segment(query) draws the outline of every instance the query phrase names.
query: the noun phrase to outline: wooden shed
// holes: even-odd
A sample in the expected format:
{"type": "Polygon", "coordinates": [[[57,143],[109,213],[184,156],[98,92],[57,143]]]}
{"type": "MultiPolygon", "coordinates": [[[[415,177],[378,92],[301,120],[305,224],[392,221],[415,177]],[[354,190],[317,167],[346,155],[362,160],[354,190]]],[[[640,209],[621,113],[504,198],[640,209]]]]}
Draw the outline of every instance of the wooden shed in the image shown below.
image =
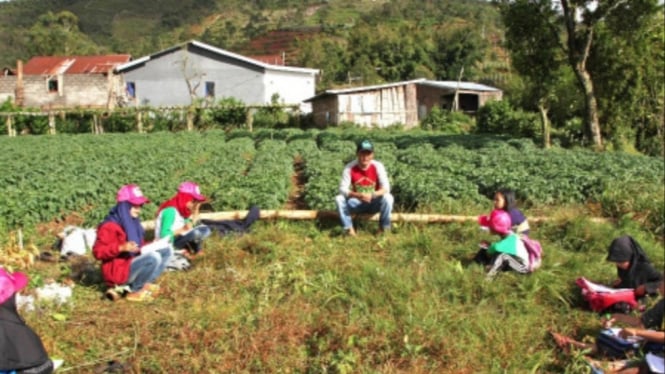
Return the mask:
{"type": "Polygon", "coordinates": [[[500,89],[472,82],[436,81],[421,79],[378,85],[357,87],[345,89],[328,90],[306,100],[312,104],[312,112],[315,125],[322,127],[350,122],[364,126],[374,126],[382,128],[397,124],[402,124],[408,128],[417,126],[421,120],[427,116],[434,107],[451,110],[457,110],[473,114],[489,100],[502,100],[502,93],[500,89]]]}

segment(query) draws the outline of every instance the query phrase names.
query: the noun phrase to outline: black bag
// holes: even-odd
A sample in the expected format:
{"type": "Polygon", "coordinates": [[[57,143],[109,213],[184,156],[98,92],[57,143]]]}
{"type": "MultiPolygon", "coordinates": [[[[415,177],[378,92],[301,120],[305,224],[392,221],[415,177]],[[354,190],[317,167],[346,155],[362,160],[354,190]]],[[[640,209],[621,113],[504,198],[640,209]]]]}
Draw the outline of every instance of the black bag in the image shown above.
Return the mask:
{"type": "Polygon", "coordinates": [[[249,209],[245,218],[241,220],[217,220],[203,219],[199,221],[219,233],[218,234],[222,236],[231,233],[245,233],[249,231],[252,224],[260,218],[260,208],[253,204],[249,209]]]}

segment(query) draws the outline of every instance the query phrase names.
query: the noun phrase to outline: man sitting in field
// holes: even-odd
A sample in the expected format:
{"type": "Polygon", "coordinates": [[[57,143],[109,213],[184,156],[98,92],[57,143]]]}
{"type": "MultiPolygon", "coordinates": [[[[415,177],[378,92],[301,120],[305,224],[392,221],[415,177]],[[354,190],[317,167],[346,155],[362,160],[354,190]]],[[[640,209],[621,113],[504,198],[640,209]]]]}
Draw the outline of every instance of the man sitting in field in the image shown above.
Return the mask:
{"type": "Polygon", "coordinates": [[[391,224],[391,215],[393,203],[393,197],[390,193],[390,185],[384,165],[378,161],[374,160],[374,145],[368,140],[364,140],[357,144],[356,154],[357,159],[347,164],[343,171],[339,189],[340,193],[335,200],[342,225],[347,234],[351,236],[356,235],[353,225],[351,214],[358,213],[373,213],[380,212],[379,232],[390,230],[391,224]]]}

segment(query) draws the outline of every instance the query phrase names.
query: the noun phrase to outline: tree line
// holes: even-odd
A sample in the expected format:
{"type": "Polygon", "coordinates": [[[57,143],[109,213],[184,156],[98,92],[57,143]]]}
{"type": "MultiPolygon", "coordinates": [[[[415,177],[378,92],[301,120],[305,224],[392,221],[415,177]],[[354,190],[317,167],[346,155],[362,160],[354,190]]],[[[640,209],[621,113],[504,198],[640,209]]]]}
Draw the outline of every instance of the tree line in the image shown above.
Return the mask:
{"type": "Polygon", "coordinates": [[[489,108],[485,116],[501,116],[503,125],[485,126],[487,130],[518,134],[519,130],[507,118],[532,118],[519,113],[535,113],[540,125],[536,135],[545,147],[566,138],[566,144],[640,152],[663,156],[665,81],[663,66],[665,60],[663,8],[656,0],[609,0],[600,2],[583,0],[498,0],[492,2],[473,0],[389,0],[368,2],[345,0],[311,1],[270,0],[211,0],[155,1],[142,8],[123,0],[113,2],[64,0],[45,2],[34,0],[14,0],[0,5],[0,20],[7,21],[0,45],[24,45],[20,53],[8,48],[2,58],[7,66],[16,58],[26,59],[33,55],[112,53],[130,53],[136,57],[151,53],[189,39],[196,39],[232,51],[240,51],[253,38],[273,29],[315,27],[320,31],[296,40],[296,54],[287,58],[292,64],[321,69],[318,90],[343,86],[381,83],[420,78],[474,81],[503,88],[506,101],[489,108]],[[93,17],[100,12],[109,12],[109,17],[93,17]],[[8,31],[8,24],[16,26],[8,31]]]}

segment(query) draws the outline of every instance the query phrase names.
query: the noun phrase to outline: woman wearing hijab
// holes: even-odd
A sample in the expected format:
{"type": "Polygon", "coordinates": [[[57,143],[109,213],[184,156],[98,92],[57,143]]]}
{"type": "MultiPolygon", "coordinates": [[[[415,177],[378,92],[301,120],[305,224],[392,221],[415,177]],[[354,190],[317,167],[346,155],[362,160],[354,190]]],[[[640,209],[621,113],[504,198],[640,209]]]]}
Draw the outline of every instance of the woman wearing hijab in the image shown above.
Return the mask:
{"type": "Polygon", "coordinates": [[[164,270],[172,252],[170,245],[151,251],[141,250],[144,240],[144,231],[139,218],[142,206],[149,202],[137,185],[130,184],[122,187],[117,194],[117,203],[97,229],[97,236],[93,249],[93,254],[95,258],[102,261],[101,269],[103,277],[109,289],[106,293],[107,298],[115,301],[120,298],[122,288],[128,288],[129,292],[126,296],[127,300],[134,301],[149,301],[159,292],[159,286],[153,283],[164,270]]]}
{"type": "Polygon", "coordinates": [[[54,365],[50,359],[39,336],[28,326],[18,313],[16,302],[16,293],[25,287],[29,281],[24,273],[18,272],[11,273],[0,267],[0,374],[7,373],[18,374],[27,373],[38,374],[53,373],[54,365]]]}
{"type": "Polygon", "coordinates": [[[155,227],[155,238],[162,238],[170,237],[173,241],[173,246],[177,249],[185,249],[187,254],[196,255],[202,250],[202,241],[211,234],[211,229],[205,225],[199,225],[194,228],[192,217],[197,215],[201,203],[207,199],[200,192],[200,188],[196,183],[189,181],[184,181],[178,188],[176,195],[169,200],[163,203],[158,209],[155,227]]]}
{"type": "Polygon", "coordinates": [[[618,279],[614,282],[613,286],[617,288],[634,288],[636,297],[641,297],[647,294],[654,295],[658,293],[659,282],[661,281],[663,276],[661,271],[656,270],[638,243],[630,236],[626,235],[613,240],[608,249],[607,261],[614,262],[617,268],[618,279]]]}

